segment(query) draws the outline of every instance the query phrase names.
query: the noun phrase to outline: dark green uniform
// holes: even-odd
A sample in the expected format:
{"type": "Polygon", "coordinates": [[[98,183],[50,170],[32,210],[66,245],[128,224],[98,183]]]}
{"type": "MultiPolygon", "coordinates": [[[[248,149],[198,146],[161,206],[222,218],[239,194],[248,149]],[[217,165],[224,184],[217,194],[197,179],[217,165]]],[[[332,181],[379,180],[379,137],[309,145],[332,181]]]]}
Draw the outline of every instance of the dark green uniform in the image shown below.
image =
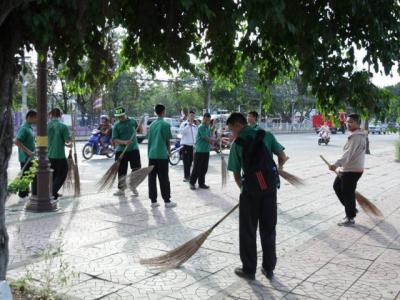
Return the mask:
{"type": "Polygon", "coordinates": [[[68,170],[68,164],[65,153],[65,143],[70,140],[69,132],[67,126],[58,119],[52,119],[48,124],[48,155],[53,171],[53,186],[52,188],[53,196],[56,200],[59,196],[58,192],[64,183],[67,176],[68,170]]]}
{"type": "Polygon", "coordinates": [[[163,199],[166,203],[170,202],[170,192],[169,169],[169,154],[170,140],[172,137],[170,124],[166,122],[163,118],[160,117],[150,125],[148,136],[148,150],[149,164],[154,166],[153,170],[149,175],[148,179],[149,193],[149,197],[153,203],[157,202],[157,183],[156,178],[158,177],[160,184],[161,194],[163,199]]]}
{"type": "MultiPolygon", "coordinates": [[[[16,139],[23,144],[26,148],[32,152],[35,152],[35,140],[32,127],[29,123],[25,122],[19,129],[17,133],[16,139]]],[[[18,157],[20,164],[22,170],[25,166],[25,172],[29,170],[32,164],[30,161],[26,166],[25,165],[29,157],[22,149],[18,148],[18,157]]],[[[25,199],[29,194],[29,189],[23,191],[19,191],[18,196],[25,199]]],[[[32,190],[33,194],[36,194],[36,176],[32,183],[32,190]]]]}
{"type": "MultiPolygon", "coordinates": [[[[22,126],[19,129],[17,133],[16,139],[22,143],[26,148],[32,152],[35,152],[35,139],[33,134],[33,130],[30,124],[26,122],[24,122],[22,126]]],[[[21,163],[25,163],[28,158],[28,156],[22,149],[18,149],[18,154],[19,162],[21,163]]]]}
{"type": "Polygon", "coordinates": [[[192,171],[190,178],[190,184],[194,186],[198,180],[200,187],[206,187],[205,181],[205,177],[208,170],[210,151],[211,146],[210,145],[209,140],[211,137],[211,130],[209,125],[201,124],[198,129],[198,132],[196,138],[195,152],[194,159],[194,163],[192,171]]]}
{"type": "MultiPolygon", "coordinates": [[[[240,256],[243,266],[243,271],[248,274],[255,275],[257,264],[257,257],[256,236],[258,223],[260,227],[260,235],[263,254],[263,259],[262,266],[266,272],[272,272],[276,264],[276,235],[277,209],[276,188],[265,196],[256,196],[247,192],[243,188],[240,195],[239,214],[239,230],[240,256]]],[[[238,173],[243,170],[243,148],[234,142],[231,147],[228,164],[228,170],[238,173]]],[[[277,154],[284,150],[284,147],[278,143],[273,135],[269,132],[265,132],[264,144],[272,153],[277,154]]],[[[239,137],[245,140],[249,136],[254,138],[258,131],[246,125],[239,134],[239,137]]]]}
{"type": "Polygon", "coordinates": [[[126,189],[126,180],[124,180],[127,174],[128,168],[128,164],[129,162],[132,171],[134,171],[141,168],[141,162],[139,148],[137,139],[136,135],[136,131],[138,127],[137,121],[133,118],[128,118],[124,120],[116,122],[112,130],[112,140],[127,140],[131,139],[132,143],[128,145],[124,145],[118,144],[116,148],[115,159],[118,160],[126,146],[127,149],[120,163],[118,173],[118,187],[121,191],[126,189]]]}

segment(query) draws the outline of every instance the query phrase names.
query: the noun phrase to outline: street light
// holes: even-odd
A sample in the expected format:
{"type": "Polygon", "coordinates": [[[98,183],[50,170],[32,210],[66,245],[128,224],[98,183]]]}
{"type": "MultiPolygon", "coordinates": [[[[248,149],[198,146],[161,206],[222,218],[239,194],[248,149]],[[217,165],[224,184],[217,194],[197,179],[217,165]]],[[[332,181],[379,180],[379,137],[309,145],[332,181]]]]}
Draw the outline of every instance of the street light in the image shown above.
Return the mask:
{"type": "Polygon", "coordinates": [[[44,50],[42,60],[40,55],[38,55],[37,74],[37,153],[39,164],[38,162],[37,181],[37,195],[32,195],[25,207],[26,210],[34,212],[48,212],[57,210],[57,201],[52,198],[52,171],[49,167],[49,162],[47,154],[48,143],[47,128],[47,51],[44,50]]]}

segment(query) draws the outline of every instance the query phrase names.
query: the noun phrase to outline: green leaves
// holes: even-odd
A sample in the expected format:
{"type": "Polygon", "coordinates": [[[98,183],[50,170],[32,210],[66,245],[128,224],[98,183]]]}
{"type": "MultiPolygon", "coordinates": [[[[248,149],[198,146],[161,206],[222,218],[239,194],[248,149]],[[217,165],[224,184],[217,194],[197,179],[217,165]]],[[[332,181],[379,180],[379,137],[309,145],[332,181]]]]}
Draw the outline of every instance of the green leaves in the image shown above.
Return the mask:
{"type": "Polygon", "coordinates": [[[7,190],[9,194],[16,194],[16,193],[24,191],[29,190],[30,185],[36,175],[38,166],[38,162],[37,160],[33,160],[32,162],[32,166],[28,170],[24,172],[24,174],[19,176],[12,181],[8,186],[7,190]]]}

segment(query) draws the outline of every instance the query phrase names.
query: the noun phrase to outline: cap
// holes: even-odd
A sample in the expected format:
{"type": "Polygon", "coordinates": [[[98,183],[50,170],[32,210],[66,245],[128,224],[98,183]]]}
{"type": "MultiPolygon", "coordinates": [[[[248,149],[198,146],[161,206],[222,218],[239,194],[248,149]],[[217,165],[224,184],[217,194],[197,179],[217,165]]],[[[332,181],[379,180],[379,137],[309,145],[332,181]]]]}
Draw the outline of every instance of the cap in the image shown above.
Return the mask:
{"type": "Polygon", "coordinates": [[[125,109],[122,107],[117,107],[115,110],[114,116],[117,117],[118,117],[122,116],[126,114],[125,109]]]}

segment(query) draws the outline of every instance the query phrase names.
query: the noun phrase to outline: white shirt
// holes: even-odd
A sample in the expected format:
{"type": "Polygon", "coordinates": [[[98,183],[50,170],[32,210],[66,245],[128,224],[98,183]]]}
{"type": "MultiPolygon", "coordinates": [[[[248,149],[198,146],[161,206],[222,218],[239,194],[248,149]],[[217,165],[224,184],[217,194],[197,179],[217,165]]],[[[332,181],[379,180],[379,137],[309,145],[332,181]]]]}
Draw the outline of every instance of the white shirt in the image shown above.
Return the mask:
{"type": "Polygon", "coordinates": [[[180,132],[182,136],[181,140],[181,144],[183,145],[194,146],[196,139],[198,127],[194,124],[191,125],[190,126],[188,121],[186,121],[182,123],[180,127],[180,132]]]}

